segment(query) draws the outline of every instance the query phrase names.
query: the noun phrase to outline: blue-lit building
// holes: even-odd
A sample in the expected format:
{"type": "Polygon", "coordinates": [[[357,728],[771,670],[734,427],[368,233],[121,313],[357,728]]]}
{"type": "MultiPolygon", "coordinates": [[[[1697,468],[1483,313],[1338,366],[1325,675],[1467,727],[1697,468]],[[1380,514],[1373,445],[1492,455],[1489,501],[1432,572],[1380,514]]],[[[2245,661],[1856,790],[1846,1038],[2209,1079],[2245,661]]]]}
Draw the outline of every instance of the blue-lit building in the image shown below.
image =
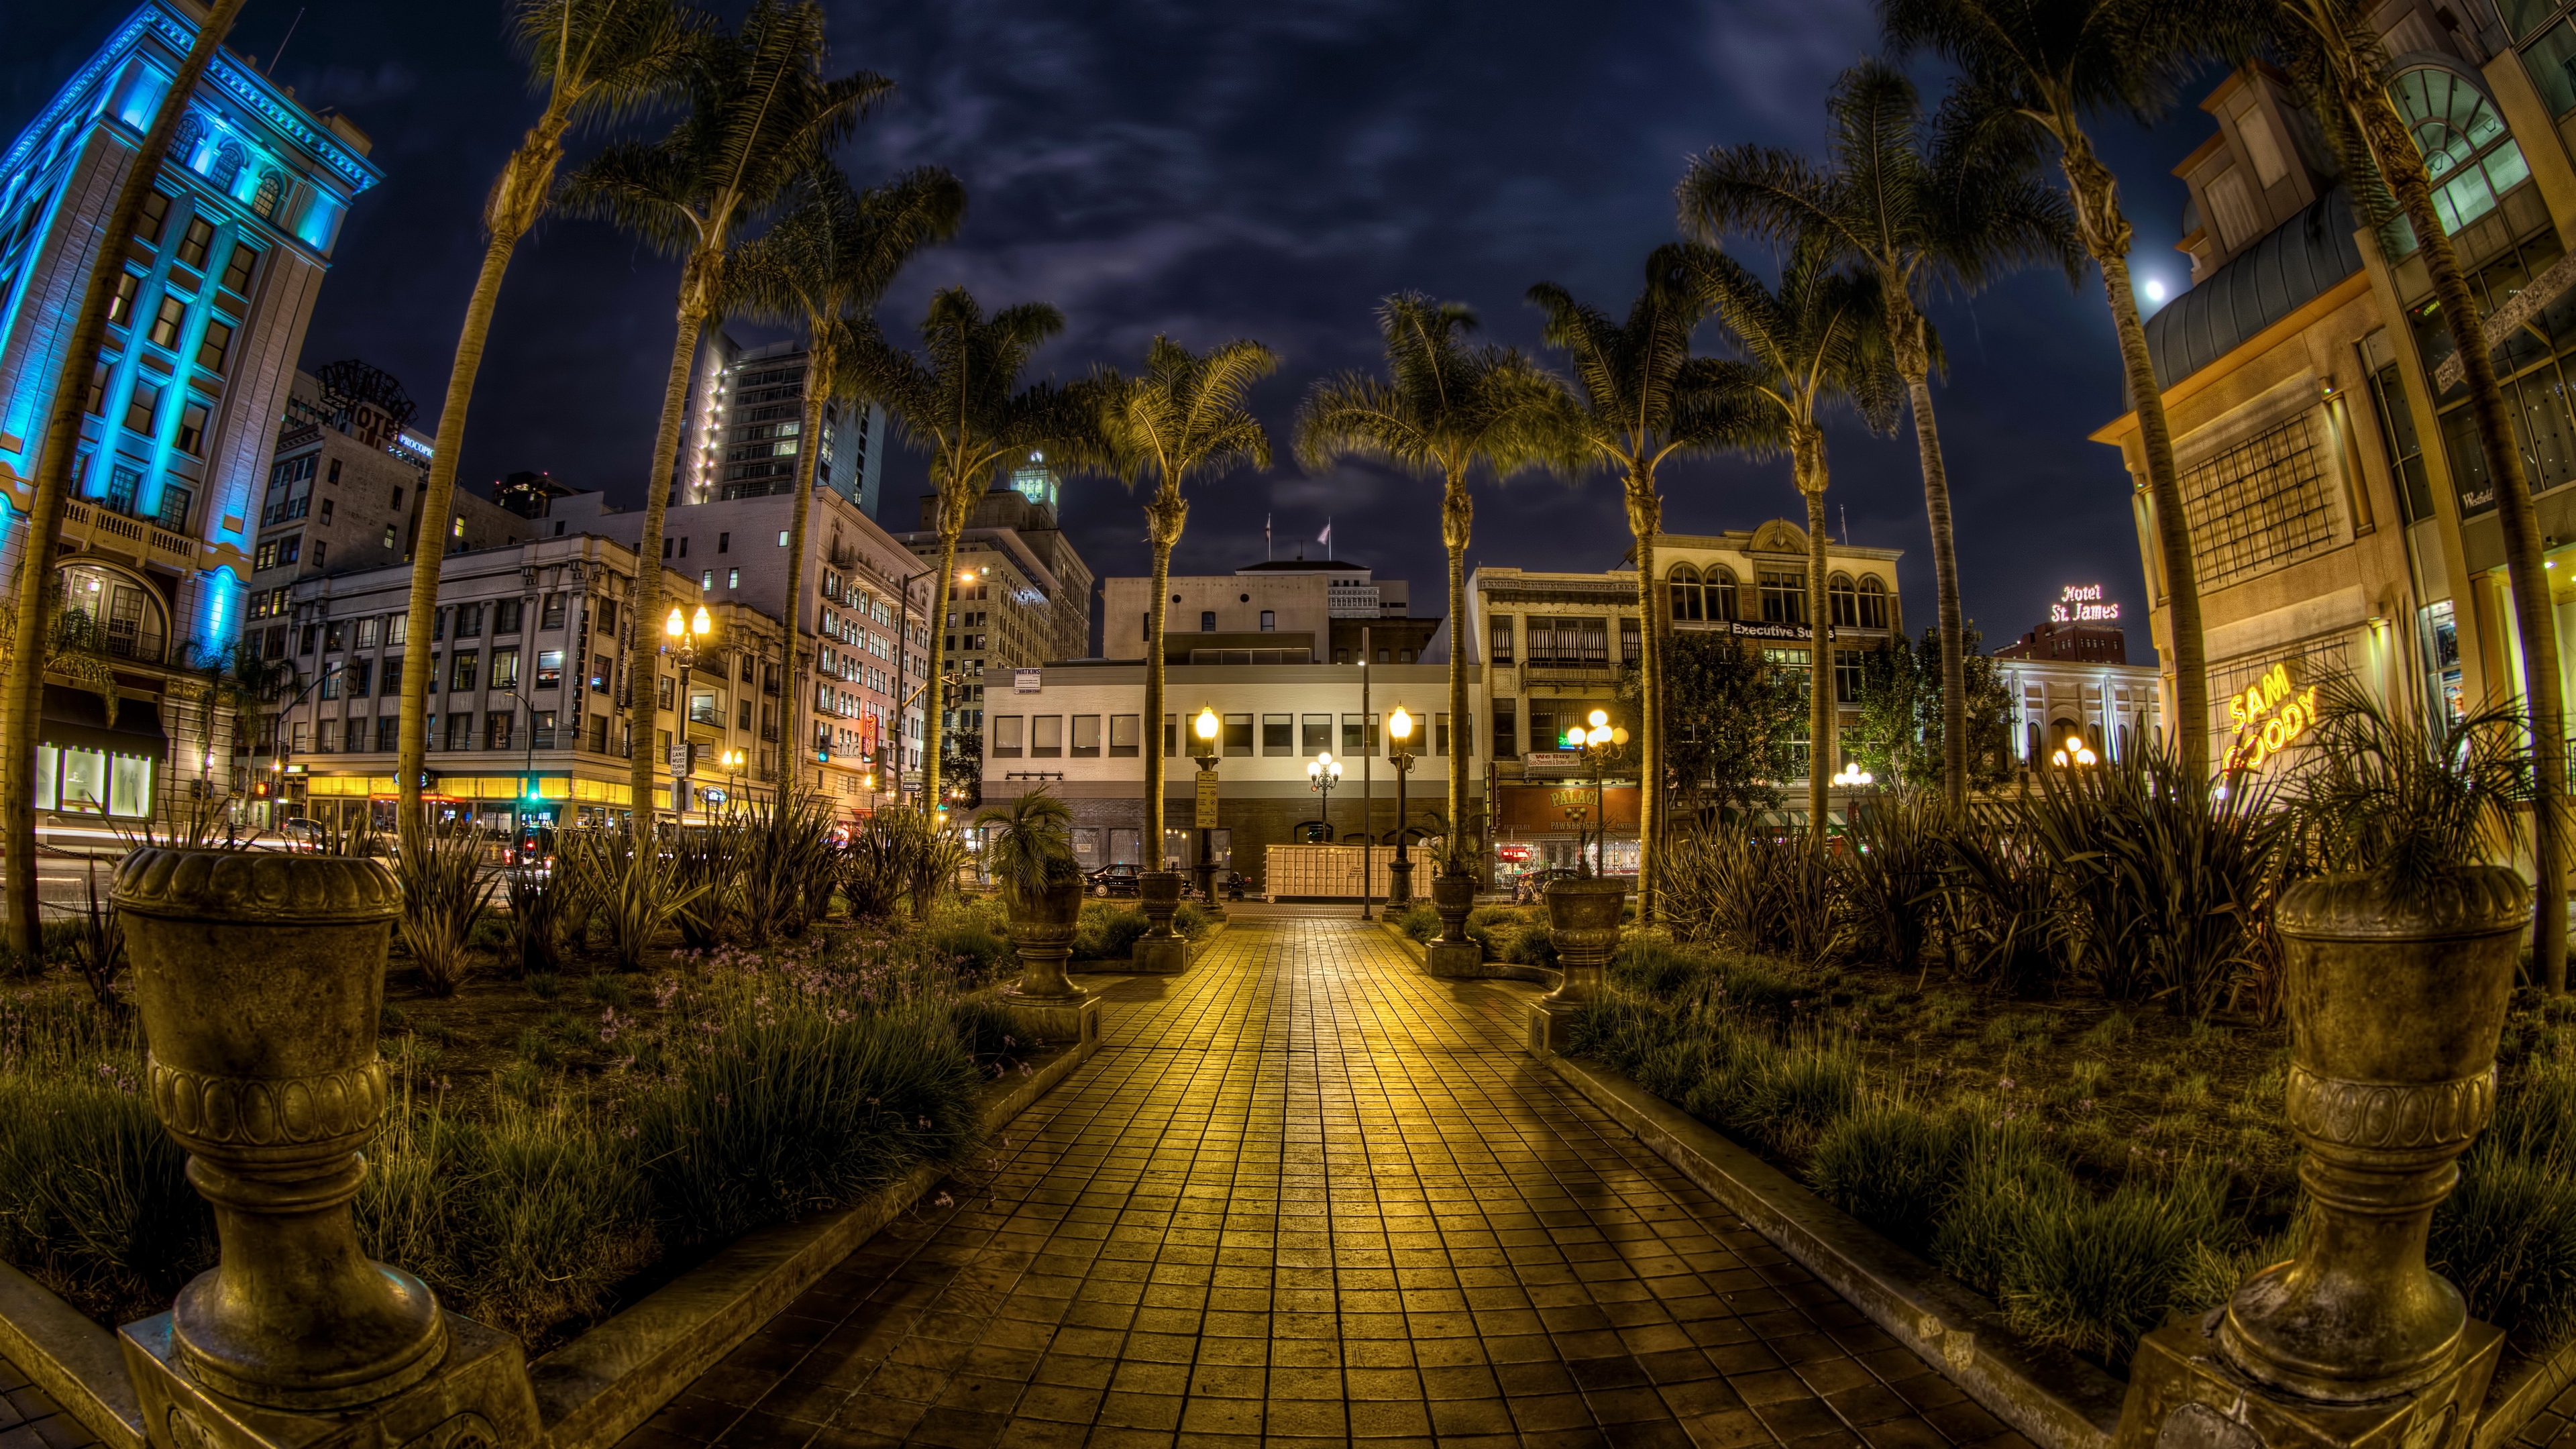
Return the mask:
{"type": "Polygon", "coordinates": [[[113,716],[87,692],[48,682],[38,775],[40,821],[78,829],[81,816],[155,814],[175,799],[233,792],[228,721],[191,703],[190,673],[241,637],[263,485],[306,328],[340,227],[356,197],[379,180],[365,134],[340,115],[310,111],[232,52],[220,53],[200,81],[134,235],[111,240],[125,252],[104,349],[95,367],[67,368],[64,353],[112,201],[188,50],[203,12],[186,0],[153,0],[130,14],[0,156],[0,574],[12,577],[30,558],[61,573],[70,605],[92,617],[118,672],[120,703],[113,716]],[[31,541],[24,526],[48,412],[64,386],[86,393],[72,501],[56,537],[31,541]]]}

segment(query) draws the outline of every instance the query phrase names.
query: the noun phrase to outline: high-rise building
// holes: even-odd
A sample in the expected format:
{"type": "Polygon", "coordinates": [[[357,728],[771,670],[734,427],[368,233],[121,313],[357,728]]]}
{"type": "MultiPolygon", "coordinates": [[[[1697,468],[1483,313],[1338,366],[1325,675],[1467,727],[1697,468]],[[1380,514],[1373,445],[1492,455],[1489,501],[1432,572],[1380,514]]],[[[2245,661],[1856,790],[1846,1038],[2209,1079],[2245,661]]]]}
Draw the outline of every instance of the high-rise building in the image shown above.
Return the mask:
{"type": "MultiPolygon", "coordinates": [[[[1034,454],[978,499],[959,540],[949,612],[942,625],[949,678],[943,692],[945,725],[966,732],[980,731],[989,676],[1007,693],[1010,671],[1088,655],[1093,575],[1059,525],[1056,509],[1060,480],[1039,454],[1034,454]]],[[[935,560],[939,553],[936,494],[921,498],[920,529],[900,536],[901,542],[920,558],[935,560]]]]}
{"type": "MultiPolygon", "coordinates": [[[[270,660],[286,658],[292,583],[303,577],[379,569],[409,560],[419,535],[422,496],[435,439],[409,426],[415,406],[394,378],[358,360],[343,360],[294,377],[260,509],[243,636],[245,647],[270,660]]],[[[483,549],[519,540],[533,532],[529,521],[513,511],[457,488],[439,533],[444,553],[483,549]]]]}
{"type": "Polygon", "coordinates": [[[213,773],[230,724],[168,697],[165,687],[187,666],[221,655],[242,630],[264,482],[295,359],[341,223],[356,196],[379,180],[366,135],[342,116],[303,109],[291,94],[229,51],[218,54],[188,98],[173,144],[130,237],[105,238],[103,221],[205,13],[187,0],[149,0],[123,21],[0,156],[0,488],[13,504],[0,531],[0,574],[13,576],[30,555],[62,575],[72,606],[94,617],[128,699],[111,732],[85,716],[77,691],[47,690],[38,802],[59,816],[149,814],[168,800],[174,776],[193,793],[223,793],[213,773]],[[30,540],[23,527],[48,415],[62,387],[84,390],[72,499],[56,537],[30,540]],[[98,359],[68,359],[64,352],[100,245],[122,249],[106,341],[98,359]]]}
{"type": "MultiPolygon", "coordinates": [[[[671,497],[673,504],[689,505],[791,493],[806,441],[800,437],[811,358],[802,344],[790,341],[743,350],[720,330],[702,342],[671,497]]],[[[815,482],[844,496],[873,518],[877,512],[883,453],[888,443],[886,418],[881,406],[829,398],[824,406],[815,482]]]]}

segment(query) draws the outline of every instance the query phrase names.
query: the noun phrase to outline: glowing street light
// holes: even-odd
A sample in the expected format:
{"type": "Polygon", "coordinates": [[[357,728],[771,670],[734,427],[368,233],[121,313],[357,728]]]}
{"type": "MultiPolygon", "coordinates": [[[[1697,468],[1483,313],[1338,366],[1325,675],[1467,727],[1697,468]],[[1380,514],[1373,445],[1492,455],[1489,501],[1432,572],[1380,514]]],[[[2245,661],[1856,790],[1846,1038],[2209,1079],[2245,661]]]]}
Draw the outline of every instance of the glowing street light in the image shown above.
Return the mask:
{"type": "Polygon", "coordinates": [[[2061,768],[2069,766],[2091,766],[2100,762],[2096,752],[2087,745],[2080,733],[2070,733],[2063,747],[2053,754],[2052,763],[2061,768]]]}
{"type": "Polygon", "coordinates": [[[1874,775],[1854,761],[1831,777],[1830,784],[1844,788],[1858,788],[1874,784],[1874,775]]]}

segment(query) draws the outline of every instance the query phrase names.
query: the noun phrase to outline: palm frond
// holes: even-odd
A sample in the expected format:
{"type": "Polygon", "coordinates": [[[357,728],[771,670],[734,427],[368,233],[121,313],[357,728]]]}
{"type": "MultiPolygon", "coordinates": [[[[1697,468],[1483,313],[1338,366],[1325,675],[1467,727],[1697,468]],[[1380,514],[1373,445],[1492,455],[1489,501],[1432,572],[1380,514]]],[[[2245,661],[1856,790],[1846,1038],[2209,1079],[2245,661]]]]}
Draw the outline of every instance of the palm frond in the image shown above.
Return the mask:
{"type": "Polygon", "coordinates": [[[574,125],[613,126],[681,99],[705,31],[705,19],[671,0],[516,0],[510,22],[513,44],[527,65],[532,88],[551,92],[574,125]]]}

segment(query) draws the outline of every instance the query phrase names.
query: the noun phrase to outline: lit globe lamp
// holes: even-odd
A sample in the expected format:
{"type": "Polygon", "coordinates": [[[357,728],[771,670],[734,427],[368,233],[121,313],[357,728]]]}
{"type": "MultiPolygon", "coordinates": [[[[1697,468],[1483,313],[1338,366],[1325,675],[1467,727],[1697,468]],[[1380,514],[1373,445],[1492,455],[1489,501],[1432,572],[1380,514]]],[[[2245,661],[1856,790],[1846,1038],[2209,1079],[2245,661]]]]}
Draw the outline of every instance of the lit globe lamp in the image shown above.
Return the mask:
{"type": "Polygon", "coordinates": [[[2063,747],[2052,755],[2052,763],[2061,768],[2072,766],[2092,766],[2099,763],[2099,755],[2087,745],[2080,733],[2070,733],[2063,747]]]}
{"type": "MultiPolygon", "coordinates": [[[[1198,745],[1193,757],[1204,780],[1213,785],[1220,758],[1219,738],[1222,727],[1221,719],[1210,706],[1203,706],[1193,720],[1192,731],[1198,745]]],[[[1218,905],[1214,877],[1216,866],[1213,856],[1213,828],[1202,824],[1199,829],[1199,857],[1195,870],[1202,899],[1212,913],[1222,914],[1218,905]]]]}
{"type": "Polygon", "coordinates": [[[1399,704],[1388,717],[1387,727],[1392,745],[1389,761],[1397,773],[1398,826],[1395,858],[1390,867],[1391,877],[1389,899],[1391,908],[1408,905],[1412,899],[1410,884],[1413,867],[1409,859],[1405,824],[1407,817],[1406,780],[1416,758],[1410,743],[1417,719],[1399,704]]]}

